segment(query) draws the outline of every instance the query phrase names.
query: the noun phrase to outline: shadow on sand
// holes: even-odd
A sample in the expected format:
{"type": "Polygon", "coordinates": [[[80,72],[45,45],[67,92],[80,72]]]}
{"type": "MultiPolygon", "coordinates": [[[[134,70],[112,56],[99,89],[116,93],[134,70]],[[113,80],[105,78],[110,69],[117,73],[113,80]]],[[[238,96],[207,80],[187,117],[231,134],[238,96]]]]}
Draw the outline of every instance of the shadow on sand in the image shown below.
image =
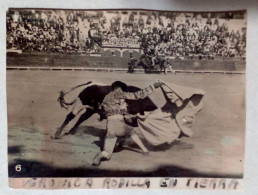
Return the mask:
{"type": "Polygon", "coordinates": [[[17,154],[21,152],[22,146],[21,146],[15,145],[17,146],[9,146],[8,149],[8,154],[17,154]]]}
{"type": "Polygon", "coordinates": [[[42,163],[35,161],[17,160],[16,162],[8,166],[9,173],[9,177],[68,177],[199,177],[222,178],[242,178],[244,175],[233,175],[211,174],[213,173],[207,174],[201,173],[194,170],[183,168],[182,167],[169,165],[165,166],[161,166],[154,170],[148,171],[133,171],[111,170],[101,169],[101,167],[94,167],[86,168],[82,167],[72,168],[60,168],[47,164],[42,163]],[[19,172],[15,171],[15,167],[17,164],[21,164],[22,170],[19,172]]]}
{"type": "Polygon", "coordinates": [[[90,135],[96,137],[104,137],[106,133],[106,130],[104,129],[97,128],[93,126],[79,126],[77,130],[76,131],[75,136],[78,135],[90,135]]]}

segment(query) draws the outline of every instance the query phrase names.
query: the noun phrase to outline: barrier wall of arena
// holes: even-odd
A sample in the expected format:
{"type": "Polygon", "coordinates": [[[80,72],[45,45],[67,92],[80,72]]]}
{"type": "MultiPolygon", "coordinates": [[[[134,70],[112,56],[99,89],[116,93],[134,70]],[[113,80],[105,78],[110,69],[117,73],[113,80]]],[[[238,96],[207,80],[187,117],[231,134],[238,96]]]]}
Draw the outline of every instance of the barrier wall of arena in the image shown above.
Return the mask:
{"type": "MultiPolygon", "coordinates": [[[[95,68],[127,68],[129,58],[124,57],[106,56],[96,56],[74,55],[53,54],[31,53],[24,53],[20,54],[14,53],[7,53],[7,66],[43,66],[56,67],[54,66],[63,67],[88,67],[95,68]]],[[[225,59],[203,60],[193,59],[195,60],[181,60],[179,59],[171,60],[172,68],[176,70],[203,70],[226,71],[245,71],[245,61],[242,59],[230,58],[225,59]]]]}

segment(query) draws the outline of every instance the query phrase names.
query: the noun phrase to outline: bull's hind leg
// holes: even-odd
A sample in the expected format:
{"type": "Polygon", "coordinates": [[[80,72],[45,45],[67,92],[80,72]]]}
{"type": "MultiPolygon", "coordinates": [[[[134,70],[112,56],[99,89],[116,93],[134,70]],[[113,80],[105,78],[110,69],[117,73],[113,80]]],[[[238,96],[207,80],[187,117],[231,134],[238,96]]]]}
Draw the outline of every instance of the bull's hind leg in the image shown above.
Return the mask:
{"type": "Polygon", "coordinates": [[[83,122],[92,116],[95,112],[91,109],[86,109],[86,112],[81,115],[79,119],[73,127],[67,134],[72,134],[72,135],[76,133],[76,131],[81,123],[83,122]]]}

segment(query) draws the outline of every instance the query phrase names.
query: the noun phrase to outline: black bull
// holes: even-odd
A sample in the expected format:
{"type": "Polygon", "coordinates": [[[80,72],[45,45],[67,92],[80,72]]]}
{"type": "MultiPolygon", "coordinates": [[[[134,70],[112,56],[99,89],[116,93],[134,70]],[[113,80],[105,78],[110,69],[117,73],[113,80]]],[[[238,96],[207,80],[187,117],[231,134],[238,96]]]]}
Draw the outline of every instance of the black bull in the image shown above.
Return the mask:
{"type": "MultiPolygon", "coordinates": [[[[78,120],[75,124],[70,130],[67,134],[75,134],[76,131],[80,124],[89,118],[95,113],[99,114],[101,120],[105,118],[101,109],[100,110],[100,106],[103,101],[104,97],[111,91],[111,85],[103,85],[93,84],[92,82],[88,82],[86,85],[91,84],[83,89],[75,100],[70,103],[65,102],[64,98],[65,94],[64,92],[60,92],[60,96],[59,96],[58,100],[61,106],[62,107],[66,108],[69,106],[73,105],[72,111],[67,115],[65,120],[59,129],[58,128],[53,138],[57,139],[61,137],[60,136],[63,130],[70,121],[74,119],[76,115],[81,114],[78,120]]],[[[150,98],[146,97],[146,98],[138,100],[126,100],[128,107],[128,113],[133,115],[138,113],[140,114],[144,114],[144,111],[152,111],[158,108],[157,107],[150,98]]],[[[135,92],[141,90],[137,87],[133,86],[128,86],[125,92],[135,92]]],[[[137,122],[133,125],[137,126],[137,122]]]]}

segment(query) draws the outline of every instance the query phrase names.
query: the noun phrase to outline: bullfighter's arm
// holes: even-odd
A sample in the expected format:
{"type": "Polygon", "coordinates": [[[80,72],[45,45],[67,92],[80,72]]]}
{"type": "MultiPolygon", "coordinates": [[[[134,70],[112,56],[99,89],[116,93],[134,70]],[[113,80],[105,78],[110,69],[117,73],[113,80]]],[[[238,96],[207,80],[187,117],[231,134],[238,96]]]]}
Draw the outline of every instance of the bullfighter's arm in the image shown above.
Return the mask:
{"type": "Polygon", "coordinates": [[[124,92],[118,95],[118,98],[123,99],[134,100],[143,99],[150,95],[154,90],[154,89],[159,87],[163,84],[159,82],[157,82],[147,87],[136,92],[124,92]]]}

